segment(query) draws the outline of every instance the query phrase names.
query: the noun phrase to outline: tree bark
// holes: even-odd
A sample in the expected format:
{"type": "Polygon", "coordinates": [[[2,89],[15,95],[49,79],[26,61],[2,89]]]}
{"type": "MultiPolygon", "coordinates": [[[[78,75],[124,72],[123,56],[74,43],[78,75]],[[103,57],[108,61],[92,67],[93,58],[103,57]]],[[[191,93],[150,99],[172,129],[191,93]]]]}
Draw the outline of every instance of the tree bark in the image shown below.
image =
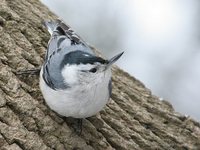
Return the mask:
{"type": "Polygon", "coordinates": [[[0,149],[5,150],[47,150],[54,149],[58,150],[71,149],[97,150],[116,149],[124,150],[131,149],[167,149],[200,149],[200,124],[189,117],[180,114],[175,111],[170,103],[155,96],[139,81],[117,67],[113,67],[113,90],[110,103],[98,114],[95,116],[84,120],[83,125],[83,131],[80,136],[75,133],[71,125],[70,119],[66,119],[56,114],[47,107],[42,96],[38,86],[38,76],[21,76],[14,74],[18,70],[30,69],[41,66],[45,53],[49,35],[41,23],[44,19],[54,19],[57,17],[37,0],[0,0],[0,149]]]}

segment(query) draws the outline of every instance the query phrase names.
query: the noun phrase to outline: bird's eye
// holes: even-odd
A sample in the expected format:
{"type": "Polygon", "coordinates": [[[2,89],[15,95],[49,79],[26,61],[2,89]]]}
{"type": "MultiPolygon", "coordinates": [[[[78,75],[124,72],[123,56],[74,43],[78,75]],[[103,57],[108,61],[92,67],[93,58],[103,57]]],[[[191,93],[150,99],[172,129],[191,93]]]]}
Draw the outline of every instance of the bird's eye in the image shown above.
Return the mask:
{"type": "Polygon", "coordinates": [[[96,68],[93,68],[88,71],[94,73],[98,70],[96,68]]]}

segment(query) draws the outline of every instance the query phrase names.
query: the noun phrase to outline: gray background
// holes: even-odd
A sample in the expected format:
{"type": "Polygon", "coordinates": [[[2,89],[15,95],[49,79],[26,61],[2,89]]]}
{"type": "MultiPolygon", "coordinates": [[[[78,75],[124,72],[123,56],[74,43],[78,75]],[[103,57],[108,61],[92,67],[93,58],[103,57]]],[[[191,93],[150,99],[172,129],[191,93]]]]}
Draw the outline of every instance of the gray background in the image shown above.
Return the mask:
{"type": "Polygon", "coordinates": [[[101,50],[104,55],[109,58],[121,51],[125,51],[124,55],[116,64],[143,82],[146,86],[152,90],[154,94],[166,99],[172,103],[176,110],[199,120],[200,120],[200,46],[200,16],[200,1],[196,0],[122,0],[83,0],[41,0],[47,6],[68,24],[86,41],[101,50]]]}

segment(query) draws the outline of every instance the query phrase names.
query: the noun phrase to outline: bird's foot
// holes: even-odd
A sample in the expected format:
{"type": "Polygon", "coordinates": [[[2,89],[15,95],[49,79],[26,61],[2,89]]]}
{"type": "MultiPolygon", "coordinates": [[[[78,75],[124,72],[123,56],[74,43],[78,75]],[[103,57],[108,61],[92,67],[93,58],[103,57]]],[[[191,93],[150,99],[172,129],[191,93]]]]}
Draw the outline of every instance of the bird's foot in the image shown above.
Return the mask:
{"type": "Polygon", "coordinates": [[[78,119],[70,117],[67,117],[66,120],[67,124],[72,127],[75,133],[76,134],[80,136],[82,132],[83,121],[84,120],[80,118],[78,119]]]}
{"type": "Polygon", "coordinates": [[[79,135],[81,135],[82,131],[83,121],[83,119],[77,119],[77,124],[75,130],[75,132],[79,135]]]}
{"type": "Polygon", "coordinates": [[[41,68],[35,68],[33,69],[23,70],[19,70],[15,72],[17,76],[18,75],[39,75],[40,73],[41,68]]]}

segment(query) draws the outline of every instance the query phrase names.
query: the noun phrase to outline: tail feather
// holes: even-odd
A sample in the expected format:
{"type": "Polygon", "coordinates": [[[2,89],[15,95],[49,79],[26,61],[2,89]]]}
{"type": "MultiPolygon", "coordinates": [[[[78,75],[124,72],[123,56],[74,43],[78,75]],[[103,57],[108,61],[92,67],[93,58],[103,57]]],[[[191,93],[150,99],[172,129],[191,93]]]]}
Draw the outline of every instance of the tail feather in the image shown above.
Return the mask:
{"type": "Polygon", "coordinates": [[[48,31],[52,36],[57,35],[63,35],[67,37],[67,38],[71,40],[72,44],[82,44],[86,46],[87,46],[86,42],[83,41],[70,27],[71,26],[66,25],[62,20],[58,19],[57,20],[51,21],[44,21],[44,24],[48,30],[48,31]]]}
{"type": "Polygon", "coordinates": [[[54,30],[55,30],[57,26],[57,22],[51,21],[44,21],[44,23],[43,23],[46,27],[49,33],[52,35],[54,30]]]}

